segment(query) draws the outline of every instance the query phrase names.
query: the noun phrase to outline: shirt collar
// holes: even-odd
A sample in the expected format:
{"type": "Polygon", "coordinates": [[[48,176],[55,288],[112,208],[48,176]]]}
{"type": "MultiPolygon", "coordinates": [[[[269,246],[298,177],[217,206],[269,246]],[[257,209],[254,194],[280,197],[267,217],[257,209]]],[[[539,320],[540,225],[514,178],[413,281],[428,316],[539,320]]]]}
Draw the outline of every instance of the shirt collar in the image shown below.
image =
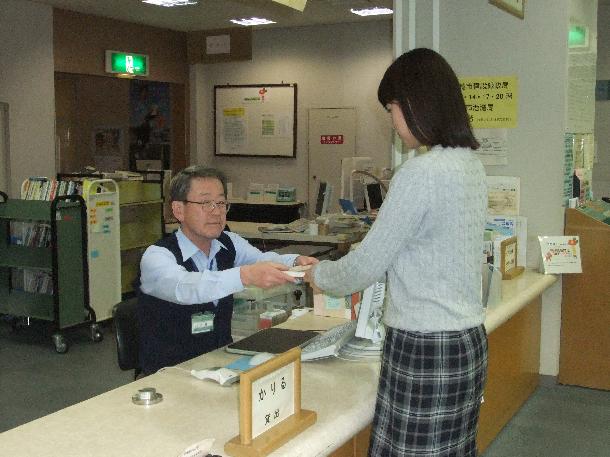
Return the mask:
{"type": "Polygon", "coordinates": [[[179,247],[182,255],[183,261],[185,261],[192,257],[199,252],[210,259],[214,258],[221,248],[227,249],[225,245],[217,239],[212,240],[210,251],[210,255],[208,256],[202,251],[182,232],[181,228],[179,228],[176,233],[177,238],[179,247]]]}

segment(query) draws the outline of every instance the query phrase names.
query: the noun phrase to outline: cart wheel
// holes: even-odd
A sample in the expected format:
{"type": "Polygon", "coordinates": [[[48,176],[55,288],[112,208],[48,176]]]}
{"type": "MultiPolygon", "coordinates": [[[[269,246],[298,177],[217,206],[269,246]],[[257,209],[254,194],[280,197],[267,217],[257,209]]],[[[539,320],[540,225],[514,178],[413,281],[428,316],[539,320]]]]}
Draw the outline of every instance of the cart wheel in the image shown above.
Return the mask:
{"type": "Polygon", "coordinates": [[[98,325],[99,324],[91,324],[90,330],[91,332],[91,337],[92,341],[97,342],[101,342],[103,339],[103,334],[100,329],[98,325]]]}
{"type": "Polygon", "coordinates": [[[68,350],[68,344],[66,338],[61,334],[57,334],[57,333],[52,335],[52,339],[55,346],[55,348],[56,352],[62,354],[67,352],[68,350]]]}

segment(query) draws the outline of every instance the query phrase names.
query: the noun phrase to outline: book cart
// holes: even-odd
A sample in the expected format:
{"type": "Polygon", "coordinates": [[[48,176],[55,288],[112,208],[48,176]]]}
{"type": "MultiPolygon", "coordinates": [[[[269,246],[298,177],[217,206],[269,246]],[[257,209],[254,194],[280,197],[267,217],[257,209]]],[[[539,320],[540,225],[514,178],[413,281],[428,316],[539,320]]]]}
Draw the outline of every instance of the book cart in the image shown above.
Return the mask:
{"type": "Polygon", "coordinates": [[[34,319],[51,322],[54,328],[52,340],[58,353],[65,353],[68,349],[68,342],[62,331],[80,325],[89,325],[92,341],[101,341],[103,336],[96,321],[96,314],[89,304],[86,209],[84,200],[79,195],[57,196],[52,201],[9,199],[7,194],[0,192],[0,312],[16,318],[34,319]],[[10,225],[18,222],[37,222],[50,229],[50,244],[45,247],[31,242],[16,244],[10,225]],[[50,287],[43,291],[29,289],[18,281],[25,271],[44,274],[50,279],[50,287]]]}
{"type": "MultiPolygon", "coordinates": [[[[127,299],[134,295],[133,283],[138,274],[140,259],[145,249],[163,236],[164,230],[164,219],[163,210],[164,200],[163,187],[164,171],[144,171],[140,179],[116,179],[117,191],[119,198],[119,213],[120,227],[118,237],[120,241],[120,281],[122,298],[127,299]]],[[[58,174],[56,179],[79,181],[102,179],[105,174],[94,174],[80,173],[78,174],[58,174]]]]}
{"type": "Polygon", "coordinates": [[[98,322],[112,318],[113,307],[121,301],[121,268],[120,235],[119,191],[117,183],[111,179],[97,179],[91,180],[85,179],[82,183],[82,195],[87,207],[87,232],[89,287],[89,295],[90,305],[95,312],[98,322]]]}

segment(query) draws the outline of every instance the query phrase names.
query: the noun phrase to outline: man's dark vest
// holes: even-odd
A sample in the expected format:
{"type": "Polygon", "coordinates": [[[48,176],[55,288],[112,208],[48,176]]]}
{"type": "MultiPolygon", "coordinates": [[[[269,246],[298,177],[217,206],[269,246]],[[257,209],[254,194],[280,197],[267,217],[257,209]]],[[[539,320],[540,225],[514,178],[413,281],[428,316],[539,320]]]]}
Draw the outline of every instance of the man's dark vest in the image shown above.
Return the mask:
{"type": "MultiPolygon", "coordinates": [[[[137,283],[138,297],[139,352],[139,364],[143,374],[150,374],[165,366],[172,366],[223,346],[231,342],[231,322],[233,307],[233,295],[220,299],[217,306],[212,303],[189,305],[182,305],[166,301],[143,293],[137,283]],[[191,315],[205,311],[214,313],[214,330],[206,333],[191,334],[191,315]]],[[[221,248],[215,257],[218,271],[233,268],[235,259],[235,248],[229,236],[223,232],[218,239],[227,249],[221,248]]],[[[168,249],[175,256],[177,263],[190,272],[199,271],[192,259],[183,260],[175,233],[158,241],[155,245],[168,249]]]]}

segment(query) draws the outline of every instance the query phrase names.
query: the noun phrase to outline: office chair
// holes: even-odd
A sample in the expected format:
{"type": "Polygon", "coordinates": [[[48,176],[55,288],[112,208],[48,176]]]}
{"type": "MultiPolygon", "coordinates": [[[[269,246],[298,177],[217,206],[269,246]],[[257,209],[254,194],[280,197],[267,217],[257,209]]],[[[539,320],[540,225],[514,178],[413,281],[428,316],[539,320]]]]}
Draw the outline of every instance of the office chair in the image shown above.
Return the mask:
{"type": "Polygon", "coordinates": [[[117,349],[118,363],[119,367],[124,371],[134,369],[134,381],[142,371],[139,366],[138,355],[139,348],[138,341],[137,304],[137,300],[132,299],[121,302],[114,306],[112,314],[114,322],[117,349]]]}

